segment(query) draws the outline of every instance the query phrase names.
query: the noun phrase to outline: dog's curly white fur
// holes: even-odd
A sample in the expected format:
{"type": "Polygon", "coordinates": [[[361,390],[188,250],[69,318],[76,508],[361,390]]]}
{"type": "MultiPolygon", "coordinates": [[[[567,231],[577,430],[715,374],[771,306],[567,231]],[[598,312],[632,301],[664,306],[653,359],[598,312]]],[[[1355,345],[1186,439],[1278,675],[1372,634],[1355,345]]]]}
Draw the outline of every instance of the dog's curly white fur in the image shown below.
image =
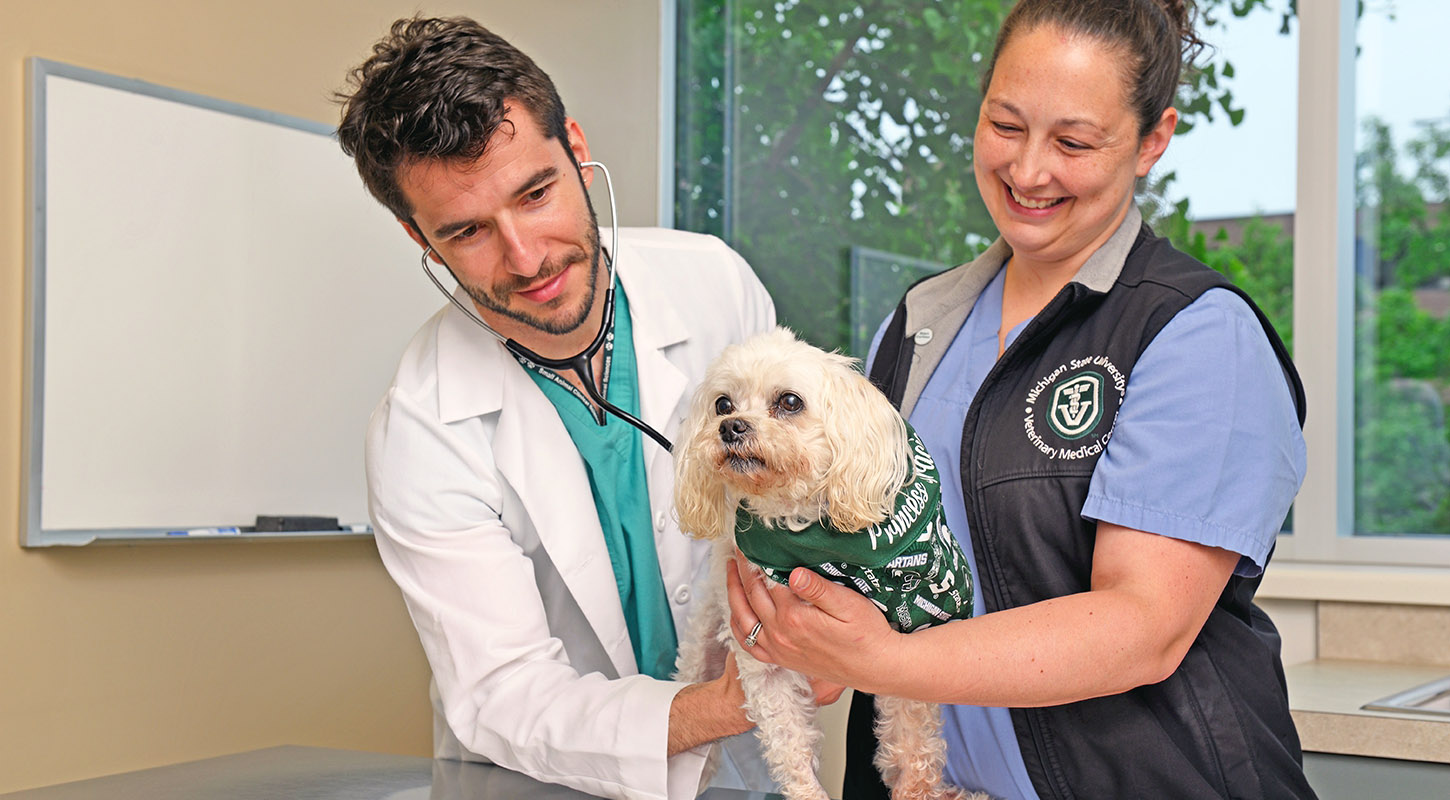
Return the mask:
{"type": "MultiPolygon", "coordinates": [[[[906,424],[882,394],[855,369],[855,360],[809,346],[781,327],[726,349],[710,368],[695,395],[676,450],[676,511],[683,531],[714,541],[712,596],[703,603],[681,648],[677,677],[697,682],[719,675],[726,647],[735,652],[749,719],[755,723],[771,773],[787,800],[824,800],[828,797],[817,776],[821,735],[811,688],[804,675],[756,660],[730,635],[724,571],[734,550],[735,511],[742,506],[772,527],[797,530],[826,518],[843,536],[883,521],[891,513],[894,498],[911,473],[906,424]]],[[[945,753],[939,709],[935,704],[878,696],[876,729],[881,743],[875,761],[896,800],[954,800],[975,797],[941,782],[945,753]]]]}

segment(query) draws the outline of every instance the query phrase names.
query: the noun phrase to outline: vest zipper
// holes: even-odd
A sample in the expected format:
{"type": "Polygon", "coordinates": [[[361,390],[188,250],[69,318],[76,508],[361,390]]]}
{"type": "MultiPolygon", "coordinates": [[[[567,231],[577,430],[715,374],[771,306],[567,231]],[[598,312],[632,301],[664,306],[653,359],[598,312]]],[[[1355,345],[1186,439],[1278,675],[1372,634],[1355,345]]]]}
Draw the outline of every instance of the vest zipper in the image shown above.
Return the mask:
{"type": "MultiPolygon", "coordinates": [[[[982,531],[975,476],[982,463],[975,442],[979,434],[977,422],[986,395],[992,391],[997,376],[1020,360],[1020,353],[1032,343],[1058,328],[1069,311],[1084,297],[1093,292],[1071,281],[1042,309],[997,360],[983,380],[974,397],[963,424],[962,452],[971,454],[958,471],[962,486],[968,528],[976,561],[980,565],[985,558],[990,558],[993,569],[979,569],[974,578],[981,582],[984,600],[991,610],[1001,610],[1003,606],[999,567],[993,549],[982,531]],[[990,580],[982,581],[983,573],[990,575],[990,580]]],[[[1057,767],[1057,760],[1047,751],[1046,730],[1038,719],[1034,709],[1009,709],[1010,715],[1023,717],[1039,768],[1047,775],[1051,797],[1043,797],[1039,788],[1034,784],[1041,800],[1072,797],[1071,792],[1065,795],[1059,790],[1065,787],[1065,778],[1057,767]]],[[[1023,743],[1023,737],[1018,733],[1019,749],[1023,743]]]]}

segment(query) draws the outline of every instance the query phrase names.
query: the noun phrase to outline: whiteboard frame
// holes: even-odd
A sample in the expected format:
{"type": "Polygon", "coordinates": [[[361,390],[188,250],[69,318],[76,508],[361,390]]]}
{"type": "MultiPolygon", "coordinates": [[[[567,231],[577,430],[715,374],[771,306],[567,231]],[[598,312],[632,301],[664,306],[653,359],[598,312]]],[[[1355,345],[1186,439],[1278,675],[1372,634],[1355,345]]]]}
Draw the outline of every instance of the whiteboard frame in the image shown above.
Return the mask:
{"type": "Polygon", "coordinates": [[[318,122],[42,58],[27,58],[27,96],[25,208],[29,211],[26,262],[28,291],[24,292],[24,331],[23,378],[22,439],[21,546],[26,547],[75,546],[102,543],[172,542],[183,541],[260,541],[373,538],[369,526],[355,526],[342,530],[179,535],[171,528],[117,528],[43,529],[41,512],[44,448],[47,200],[46,195],[47,81],[52,75],[336,138],[332,127],[318,122]]]}

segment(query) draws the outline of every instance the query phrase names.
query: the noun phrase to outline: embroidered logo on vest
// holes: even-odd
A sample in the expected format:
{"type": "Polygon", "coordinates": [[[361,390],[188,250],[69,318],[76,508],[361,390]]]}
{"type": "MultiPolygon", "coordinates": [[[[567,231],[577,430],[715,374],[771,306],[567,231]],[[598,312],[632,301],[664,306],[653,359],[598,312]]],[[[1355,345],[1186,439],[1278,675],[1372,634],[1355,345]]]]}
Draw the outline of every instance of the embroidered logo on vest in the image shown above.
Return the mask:
{"type": "Polygon", "coordinates": [[[1095,371],[1086,371],[1058,384],[1053,393],[1048,418],[1049,427],[1062,438],[1072,440],[1080,438],[1094,427],[1102,415],[1103,398],[1102,393],[1103,377],[1095,371]]]}
{"type": "Polygon", "coordinates": [[[1093,457],[1101,453],[1111,436],[1127,378],[1105,355],[1070,360],[1059,365],[1034,383],[1025,398],[1024,431],[1030,443],[1050,459],[1070,460],[1093,457]],[[1098,432],[1105,415],[1108,419],[1107,431],[1098,432]]]}

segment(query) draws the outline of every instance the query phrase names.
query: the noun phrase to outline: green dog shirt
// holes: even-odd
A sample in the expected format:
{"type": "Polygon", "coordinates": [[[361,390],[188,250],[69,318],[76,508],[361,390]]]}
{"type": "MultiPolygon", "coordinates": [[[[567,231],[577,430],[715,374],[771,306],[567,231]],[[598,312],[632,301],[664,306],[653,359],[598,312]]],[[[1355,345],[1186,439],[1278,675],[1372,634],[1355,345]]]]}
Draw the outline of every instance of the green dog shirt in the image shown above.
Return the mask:
{"type": "Polygon", "coordinates": [[[892,514],[883,522],[855,532],[840,532],[825,519],[799,531],[769,527],[742,507],[736,514],[736,543],[741,552],[777,582],[785,584],[794,567],[805,566],[829,580],[859,591],[881,608],[895,630],[907,632],[972,615],[971,573],[964,552],[947,526],[941,506],[939,475],[934,462],[914,430],[908,426],[908,443],[915,474],[897,494],[892,514]]]}

